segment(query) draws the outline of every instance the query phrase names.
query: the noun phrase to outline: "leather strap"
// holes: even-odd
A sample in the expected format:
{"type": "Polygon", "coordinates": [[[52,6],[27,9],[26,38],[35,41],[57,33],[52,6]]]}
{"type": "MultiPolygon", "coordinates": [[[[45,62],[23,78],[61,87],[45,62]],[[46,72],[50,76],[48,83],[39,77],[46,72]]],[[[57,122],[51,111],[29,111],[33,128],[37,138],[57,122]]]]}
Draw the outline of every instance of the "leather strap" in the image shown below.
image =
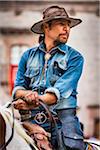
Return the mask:
{"type": "Polygon", "coordinates": [[[57,123],[56,120],[50,111],[48,105],[43,102],[43,101],[39,99],[39,102],[41,106],[45,109],[49,117],[49,119],[51,122],[51,139],[52,137],[52,127],[56,126],[55,127],[55,128],[57,136],[58,148],[60,145],[60,140],[59,136],[57,123]]]}

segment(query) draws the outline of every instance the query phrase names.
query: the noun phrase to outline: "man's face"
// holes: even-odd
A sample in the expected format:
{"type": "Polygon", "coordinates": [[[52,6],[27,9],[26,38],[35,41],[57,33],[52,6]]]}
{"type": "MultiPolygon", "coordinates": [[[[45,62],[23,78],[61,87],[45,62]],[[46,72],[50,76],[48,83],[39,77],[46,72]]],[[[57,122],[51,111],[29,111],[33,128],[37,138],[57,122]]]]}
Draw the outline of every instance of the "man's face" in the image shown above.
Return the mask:
{"type": "Polygon", "coordinates": [[[57,44],[62,43],[66,43],[68,39],[70,31],[70,25],[69,21],[68,21],[64,19],[57,19],[59,20],[54,20],[52,21],[50,26],[47,27],[47,31],[46,34],[53,42],[53,43],[57,44]]]}

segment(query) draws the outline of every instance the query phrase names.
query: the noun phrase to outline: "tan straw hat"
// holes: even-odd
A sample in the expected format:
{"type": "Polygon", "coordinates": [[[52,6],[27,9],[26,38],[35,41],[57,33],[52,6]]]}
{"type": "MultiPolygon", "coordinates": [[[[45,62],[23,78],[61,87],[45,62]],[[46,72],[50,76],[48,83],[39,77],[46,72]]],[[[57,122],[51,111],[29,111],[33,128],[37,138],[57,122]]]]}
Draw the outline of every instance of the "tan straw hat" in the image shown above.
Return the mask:
{"type": "Polygon", "coordinates": [[[81,23],[82,21],[83,20],[69,17],[65,9],[61,7],[57,6],[50,6],[52,7],[48,7],[43,13],[43,19],[40,21],[32,25],[34,26],[31,27],[31,31],[38,34],[43,34],[42,25],[47,22],[55,19],[65,19],[69,21],[70,21],[71,24],[70,25],[71,28],[81,23]]]}

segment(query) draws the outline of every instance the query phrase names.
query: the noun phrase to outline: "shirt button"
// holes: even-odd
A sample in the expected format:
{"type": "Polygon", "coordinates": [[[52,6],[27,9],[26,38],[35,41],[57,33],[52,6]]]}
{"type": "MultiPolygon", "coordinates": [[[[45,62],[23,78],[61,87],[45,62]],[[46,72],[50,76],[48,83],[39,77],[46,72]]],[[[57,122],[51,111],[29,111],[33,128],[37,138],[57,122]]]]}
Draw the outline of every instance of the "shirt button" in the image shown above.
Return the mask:
{"type": "Polygon", "coordinates": [[[77,136],[74,136],[74,139],[77,139],[77,136]]]}

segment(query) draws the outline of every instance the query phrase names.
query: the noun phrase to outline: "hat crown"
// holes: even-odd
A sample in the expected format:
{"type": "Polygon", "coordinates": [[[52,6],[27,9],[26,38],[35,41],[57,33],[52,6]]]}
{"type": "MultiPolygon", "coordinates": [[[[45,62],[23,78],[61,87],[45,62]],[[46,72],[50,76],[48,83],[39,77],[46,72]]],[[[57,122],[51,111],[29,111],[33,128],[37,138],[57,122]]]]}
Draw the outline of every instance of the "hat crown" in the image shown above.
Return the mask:
{"type": "Polygon", "coordinates": [[[64,16],[68,18],[69,17],[67,13],[64,8],[56,6],[52,6],[48,8],[43,12],[43,19],[49,18],[50,16],[50,18],[53,17],[53,18],[57,16],[64,16]]]}

